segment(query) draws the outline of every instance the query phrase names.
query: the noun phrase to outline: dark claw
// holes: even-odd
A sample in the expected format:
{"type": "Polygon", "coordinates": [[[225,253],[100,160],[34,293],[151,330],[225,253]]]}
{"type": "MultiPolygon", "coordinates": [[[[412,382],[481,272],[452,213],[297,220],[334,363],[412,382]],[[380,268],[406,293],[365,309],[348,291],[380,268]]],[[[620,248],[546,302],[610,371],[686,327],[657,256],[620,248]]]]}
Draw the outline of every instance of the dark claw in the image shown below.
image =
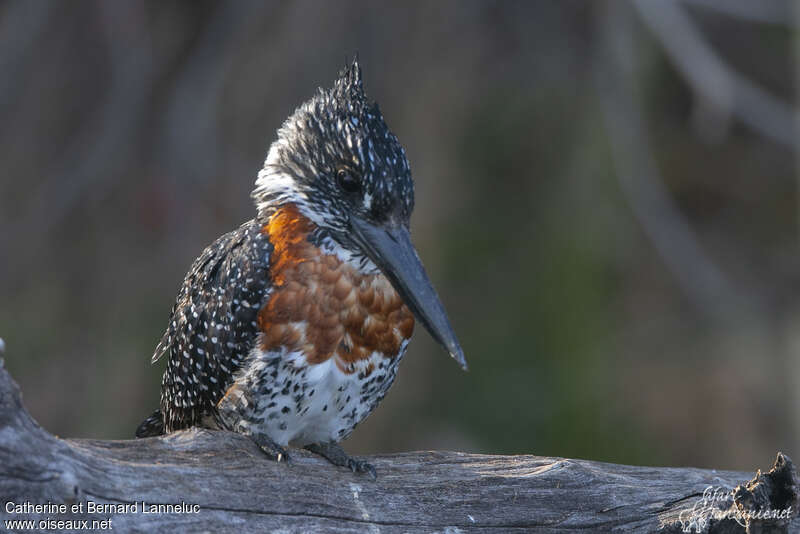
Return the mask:
{"type": "Polygon", "coordinates": [[[284,451],[278,453],[276,456],[275,461],[279,463],[282,462],[287,463],[285,464],[290,465],[292,462],[291,457],[283,450],[284,451]]]}
{"type": "Polygon", "coordinates": [[[375,469],[372,465],[367,462],[363,460],[358,460],[350,458],[348,461],[348,467],[355,473],[365,473],[369,474],[373,481],[377,479],[377,474],[375,469]]]}
{"type": "Polygon", "coordinates": [[[285,449],[273,441],[269,437],[259,434],[250,436],[251,438],[265,454],[270,459],[279,463],[283,462],[290,464],[291,460],[285,449]]]}
{"type": "Polygon", "coordinates": [[[279,463],[282,462],[289,464],[291,461],[290,457],[283,448],[279,447],[280,446],[271,447],[259,445],[260,448],[270,459],[279,463]]]}

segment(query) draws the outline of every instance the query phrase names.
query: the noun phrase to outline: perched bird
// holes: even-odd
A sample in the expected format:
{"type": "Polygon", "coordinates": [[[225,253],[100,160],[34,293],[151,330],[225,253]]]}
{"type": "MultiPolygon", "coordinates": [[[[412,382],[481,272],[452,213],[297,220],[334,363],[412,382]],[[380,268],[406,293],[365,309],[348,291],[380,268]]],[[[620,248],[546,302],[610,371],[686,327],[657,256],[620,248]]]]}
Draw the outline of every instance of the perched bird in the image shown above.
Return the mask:
{"type": "Polygon", "coordinates": [[[404,149],[388,128],[377,105],[367,100],[357,59],[340,73],[331,90],[320,90],[284,122],[259,174],[252,194],[258,216],[212,243],[193,264],[184,281],[163,336],[152,357],[153,363],[166,354],[169,361],[162,381],[160,407],[137,428],[136,437],[153,436],[196,425],[227,429],[251,437],[273,460],[286,460],[286,446],[304,447],[343,467],[376,475],[369,463],[349,457],[338,444],[376,407],[392,384],[417,319],[465,370],[467,363],[440,301],[410,240],[409,223],[414,203],[413,183],[404,149]]]}

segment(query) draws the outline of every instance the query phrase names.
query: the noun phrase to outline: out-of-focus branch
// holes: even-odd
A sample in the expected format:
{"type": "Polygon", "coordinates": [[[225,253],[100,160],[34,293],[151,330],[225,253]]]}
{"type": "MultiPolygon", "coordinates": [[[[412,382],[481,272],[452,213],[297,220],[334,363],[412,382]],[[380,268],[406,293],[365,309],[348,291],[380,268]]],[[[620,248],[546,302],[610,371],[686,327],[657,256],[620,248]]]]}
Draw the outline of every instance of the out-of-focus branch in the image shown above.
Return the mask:
{"type": "Polygon", "coordinates": [[[0,118],[4,117],[8,110],[13,108],[17,95],[24,90],[24,86],[20,82],[21,71],[26,62],[30,61],[29,52],[45,28],[55,8],[54,4],[47,2],[9,2],[3,5],[3,9],[0,15],[0,79],[0,118]]]}
{"type": "Polygon", "coordinates": [[[110,86],[101,104],[84,121],[80,129],[72,136],[62,158],[55,162],[31,196],[34,200],[21,219],[12,224],[5,236],[9,237],[23,231],[31,235],[44,235],[70,213],[77,203],[91,190],[96,201],[102,199],[111,181],[104,180],[114,167],[123,163],[135,144],[129,138],[140,131],[138,126],[145,120],[144,108],[149,97],[155,73],[150,50],[146,45],[146,34],[138,29],[145,21],[138,4],[100,4],[106,47],[110,60],[110,86]]]}
{"type": "Polygon", "coordinates": [[[759,133],[792,150],[795,146],[794,108],[771,95],[762,88],[730,68],[710,46],[680,3],[634,0],[633,4],[637,9],[642,19],[661,44],[670,60],[685,78],[695,93],[712,102],[720,109],[728,111],[759,133]]]}
{"type": "Polygon", "coordinates": [[[751,22],[787,25],[792,25],[792,18],[790,10],[790,2],[783,0],[682,0],[687,4],[711,10],[751,22]]]}
{"type": "Polygon", "coordinates": [[[222,103],[222,93],[236,59],[236,51],[244,49],[243,41],[250,39],[255,26],[266,17],[267,11],[274,8],[271,4],[259,2],[225,2],[218,5],[214,14],[176,76],[161,127],[165,142],[161,145],[165,151],[159,156],[166,164],[169,174],[173,176],[191,176],[194,181],[207,182],[216,178],[220,164],[218,130],[219,109],[222,103]]]}
{"type": "Polygon", "coordinates": [[[686,220],[672,200],[663,184],[649,142],[647,133],[637,102],[633,69],[635,47],[631,41],[630,12],[625,4],[611,2],[599,18],[600,36],[599,58],[595,63],[594,74],[620,186],[636,218],[662,258],[694,305],[710,316],[719,317],[738,307],[742,299],[734,292],[725,276],[704,251],[686,220]]]}

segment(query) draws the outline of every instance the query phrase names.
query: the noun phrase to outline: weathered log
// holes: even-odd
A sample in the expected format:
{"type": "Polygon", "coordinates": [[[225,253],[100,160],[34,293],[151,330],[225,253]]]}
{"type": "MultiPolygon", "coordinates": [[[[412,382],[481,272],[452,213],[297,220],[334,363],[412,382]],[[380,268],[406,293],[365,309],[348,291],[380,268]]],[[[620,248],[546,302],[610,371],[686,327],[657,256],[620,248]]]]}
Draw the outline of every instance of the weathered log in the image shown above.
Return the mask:
{"type": "Polygon", "coordinates": [[[369,457],[379,473],[377,481],[334,467],[304,451],[294,451],[290,465],[269,461],[251,441],[234,433],[196,429],[144,440],[112,441],[56,438],[41,428],[24,409],[19,390],[0,361],[0,500],[2,521],[27,520],[43,530],[59,531],[59,527],[83,527],[82,523],[58,525],[55,521],[87,521],[86,527],[110,527],[117,532],[453,532],[530,532],[611,531],[638,532],[745,532],[800,532],[798,480],[790,459],[780,452],[772,470],[749,481],[749,473],[689,468],[638,467],[550,457],[481,455],[450,452],[419,452],[369,457]],[[765,521],[748,517],[740,512],[761,509],[779,517],[765,521]],[[64,504],[66,509],[36,509],[31,506],[64,504]],[[157,514],[154,505],[178,505],[157,514]],[[112,505],[113,509],[97,510],[96,505],[112,505]]]}

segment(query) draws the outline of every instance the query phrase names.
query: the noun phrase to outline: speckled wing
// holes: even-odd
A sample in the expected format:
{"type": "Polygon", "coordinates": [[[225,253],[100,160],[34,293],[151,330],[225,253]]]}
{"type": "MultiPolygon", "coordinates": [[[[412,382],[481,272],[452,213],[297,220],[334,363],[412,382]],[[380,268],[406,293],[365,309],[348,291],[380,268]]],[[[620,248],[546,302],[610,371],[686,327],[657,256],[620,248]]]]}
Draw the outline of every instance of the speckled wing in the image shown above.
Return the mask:
{"type": "Polygon", "coordinates": [[[269,264],[272,247],[267,236],[261,232],[262,224],[257,220],[251,220],[236,230],[222,236],[206,249],[192,266],[185,279],[170,317],[169,325],[153,356],[153,362],[166,353],[170,357],[162,380],[161,411],[163,431],[167,432],[199,424],[204,415],[212,413],[216,404],[231,383],[233,374],[242,364],[252,347],[258,334],[257,313],[268,296],[270,287],[269,264]]]}

